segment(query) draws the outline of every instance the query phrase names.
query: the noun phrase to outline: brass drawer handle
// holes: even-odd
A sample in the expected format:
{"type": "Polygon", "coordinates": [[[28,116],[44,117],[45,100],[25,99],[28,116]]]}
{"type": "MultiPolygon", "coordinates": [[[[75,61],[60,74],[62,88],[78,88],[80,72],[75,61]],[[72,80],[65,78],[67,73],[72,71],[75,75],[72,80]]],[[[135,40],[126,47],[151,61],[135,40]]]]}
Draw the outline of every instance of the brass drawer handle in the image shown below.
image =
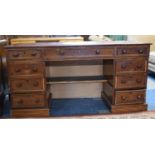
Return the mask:
{"type": "Polygon", "coordinates": [[[100,50],[98,48],[96,51],[97,56],[99,53],[100,55],[100,50]]]}
{"type": "Polygon", "coordinates": [[[35,103],[39,103],[40,101],[41,100],[37,99],[36,98],[35,103]]]}
{"type": "Polygon", "coordinates": [[[121,80],[122,85],[123,84],[127,83],[127,81],[125,80],[121,80]]]}
{"type": "Polygon", "coordinates": [[[142,65],[137,65],[137,68],[140,69],[142,68],[142,65]]]}
{"type": "Polygon", "coordinates": [[[33,85],[35,87],[39,86],[39,83],[38,82],[34,82],[33,85]]]}
{"type": "Polygon", "coordinates": [[[23,100],[21,98],[18,102],[17,100],[17,104],[23,104],[23,100]]]}
{"type": "Polygon", "coordinates": [[[22,83],[18,83],[17,86],[19,88],[23,86],[23,84],[22,83]]]}
{"type": "Polygon", "coordinates": [[[143,96],[139,95],[138,94],[137,99],[142,99],[142,97],[143,96]]]}
{"type": "Polygon", "coordinates": [[[123,64],[121,66],[122,69],[126,69],[127,67],[127,65],[123,64]]]}
{"type": "Polygon", "coordinates": [[[62,55],[64,55],[64,51],[62,50],[60,50],[59,54],[62,55]]]}
{"type": "Polygon", "coordinates": [[[36,56],[38,54],[36,53],[32,53],[31,56],[36,56]]]}
{"type": "Polygon", "coordinates": [[[15,53],[17,54],[13,54],[13,57],[19,57],[19,53],[15,53]]]}
{"type": "Polygon", "coordinates": [[[138,83],[141,83],[143,81],[139,79],[136,79],[137,84],[138,83]]]}
{"type": "Polygon", "coordinates": [[[32,71],[33,72],[37,72],[39,70],[37,68],[33,68],[32,71]]]}
{"type": "Polygon", "coordinates": [[[141,48],[138,52],[141,54],[145,53],[144,52],[141,48]]]}
{"type": "Polygon", "coordinates": [[[19,69],[15,69],[16,74],[17,73],[21,72],[21,69],[17,68],[19,69]]]}
{"type": "Polygon", "coordinates": [[[127,98],[126,96],[122,96],[121,98],[124,102],[127,98]]]}
{"type": "Polygon", "coordinates": [[[127,50],[123,49],[122,52],[122,54],[127,54],[127,50]]]}
{"type": "Polygon", "coordinates": [[[60,55],[64,55],[64,51],[60,49],[56,49],[56,50],[60,55]]]}

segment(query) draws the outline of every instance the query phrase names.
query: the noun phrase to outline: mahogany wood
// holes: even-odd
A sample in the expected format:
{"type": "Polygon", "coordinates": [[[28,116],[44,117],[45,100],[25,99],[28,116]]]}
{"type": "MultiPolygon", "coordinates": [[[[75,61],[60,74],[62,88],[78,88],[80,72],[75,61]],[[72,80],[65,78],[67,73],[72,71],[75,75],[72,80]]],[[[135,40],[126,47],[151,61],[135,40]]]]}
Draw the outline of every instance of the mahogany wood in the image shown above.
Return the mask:
{"type": "Polygon", "coordinates": [[[107,101],[107,103],[112,113],[120,113],[135,112],[142,111],[147,109],[147,105],[145,102],[146,87],[147,73],[148,59],[150,48],[150,43],[113,42],[78,42],[74,43],[69,42],[67,43],[47,43],[25,44],[14,45],[6,46],[7,60],[8,64],[9,76],[9,81],[11,93],[12,103],[12,117],[39,117],[48,116],[49,112],[46,102],[47,104],[48,98],[40,94],[46,94],[47,90],[46,84],[56,83],[81,82],[107,82],[103,83],[102,98],[107,101]],[[91,61],[97,63],[103,64],[103,79],[99,80],[100,79],[92,79],[91,77],[87,77],[87,79],[81,79],[81,77],[72,77],[75,79],[66,78],[62,77],[58,77],[54,79],[50,78],[46,78],[45,73],[45,69],[46,65],[76,65],[81,62],[82,65],[89,64],[91,65],[91,61]],[[38,109],[39,106],[43,106],[43,107],[38,109]],[[36,102],[37,98],[39,100],[36,102]]]}

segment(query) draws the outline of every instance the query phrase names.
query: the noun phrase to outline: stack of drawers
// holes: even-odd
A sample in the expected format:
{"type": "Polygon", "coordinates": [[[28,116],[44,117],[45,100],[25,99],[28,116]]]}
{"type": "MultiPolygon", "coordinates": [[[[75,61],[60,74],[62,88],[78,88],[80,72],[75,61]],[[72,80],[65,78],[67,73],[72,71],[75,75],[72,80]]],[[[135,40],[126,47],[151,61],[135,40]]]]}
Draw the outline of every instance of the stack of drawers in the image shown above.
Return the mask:
{"type": "Polygon", "coordinates": [[[116,50],[116,59],[109,65],[105,63],[104,67],[105,71],[109,69],[108,68],[111,64],[111,69],[108,74],[112,75],[112,78],[109,79],[109,83],[105,84],[104,85],[103,91],[103,95],[109,103],[112,113],[118,113],[131,112],[142,111],[147,109],[147,105],[145,104],[147,76],[148,60],[149,50],[149,46],[142,45],[144,46],[135,46],[117,47],[116,50]]]}
{"type": "Polygon", "coordinates": [[[11,113],[12,117],[45,117],[49,115],[49,111],[48,104],[46,98],[46,91],[45,76],[44,63],[42,60],[42,49],[27,49],[23,48],[25,49],[15,49],[7,51],[7,57],[9,76],[9,83],[11,91],[11,99],[12,109],[11,113]]]}

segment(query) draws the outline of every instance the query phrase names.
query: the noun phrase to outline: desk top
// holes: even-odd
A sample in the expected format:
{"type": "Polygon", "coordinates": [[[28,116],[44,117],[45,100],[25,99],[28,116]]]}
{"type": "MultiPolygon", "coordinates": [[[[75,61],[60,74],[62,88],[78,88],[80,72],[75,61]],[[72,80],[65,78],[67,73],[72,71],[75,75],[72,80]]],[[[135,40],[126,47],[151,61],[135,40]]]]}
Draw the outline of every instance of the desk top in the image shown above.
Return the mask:
{"type": "Polygon", "coordinates": [[[59,42],[43,43],[37,43],[27,44],[23,44],[9,45],[5,47],[8,48],[18,48],[33,47],[31,48],[36,47],[66,47],[70,46],[70,47],[74,46],[72,47],[77,46],[107,46],[111,45],[111,46],[132,45],[151,45],[151,43],[145,43],[137,42],[121,41],[102,41],[98,42],[90,41],[82,41],[80,42],[59,42]]]}

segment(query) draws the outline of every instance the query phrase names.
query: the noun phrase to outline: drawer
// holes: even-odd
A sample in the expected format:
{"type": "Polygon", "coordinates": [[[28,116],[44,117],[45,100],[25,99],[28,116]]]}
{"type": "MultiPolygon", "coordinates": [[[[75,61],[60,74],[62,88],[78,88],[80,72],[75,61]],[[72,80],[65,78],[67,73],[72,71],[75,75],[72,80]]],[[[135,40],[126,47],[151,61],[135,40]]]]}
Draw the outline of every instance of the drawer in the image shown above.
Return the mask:
{"type": "Polygon", "coordinates": [[[25,49],[16,49],[7,51],[7,58],[10,59],[14,59],[12,60],[17,59],[40,59],[41,58],[42,50],[40,49],[27,49],[23,48],[25,49]]]}
{"type": "Polygon", "coordinates": [[[138,103],[137,104],[141,103],[145,103],[145,90],[133,90],[129,91],[117,91],[115,95],[115,103],[116,105],[123,104],[134,104],[138,103]]]}
{"type": "Polygon", "coordinates": [[[12,108],[36,108],[43,107],[47,106],[46,99],[44,94],[36,94],[32,93],[30,94],[15,94],[11,96],[12,102],[12,108]]]}
{"type": "Polygon", "coordinates": [[[146,46],[124,46],[122,47],[118,47],[116,51],[116,55],[119,56],[148,56],[149,54],[149,48],[146,46]]]}
{"type": "Polygon", "coordinates": [[[120,60],[116,60],[115,64],[116,66],[116,73],[120,73],[125,72],[123,73],[128,72],[146,72],[147,70],[147,59],[145,58],[138,58],[136,59],[132,59],[120,60]]]}
{"type": "Polygon", "coordinates": [[[91,57],[101,59],[106,57],[110,58],[108,57],[113,57],[114,52],[114,48],[92,48],[88,47],[90,48],[53,48],[45,49],[45,56],[44,54],[45,60],[56,60],[71,59],[75,59],[79,58],[79,59],[83,58],[87,58],[91,57]]]}
{"type": "Polygon", "coordinates": [[[35,77],[31,78],[27,78],[26,77],[22,78],[12,78],[10,79],[10,83],[11,91],[14,92],[20,92],[35,91],[44,91],[45,89],[45,83],[43,78],[36,78],[38,77],[34,78],[35,77]]]}
{"type": "Polygon", "coordinates": [[[145,88],[146,86],[146,74],[142,73],[144,74],[133,74],[129,75],[131,74],[125,75],[117,75],[116,77],[115,84],[115,88],[121,89],[126,88],[145,88]]]}
{"type": "Polygon", "coordinates": [[[9,71],[9,75],[12,76],[31,75],[39,75],[43,76],[44,74],[44,63],[42,62],[30,62],[26,61],[28,62],[22,61],[12,61],[8,63],[9,71]]]}

